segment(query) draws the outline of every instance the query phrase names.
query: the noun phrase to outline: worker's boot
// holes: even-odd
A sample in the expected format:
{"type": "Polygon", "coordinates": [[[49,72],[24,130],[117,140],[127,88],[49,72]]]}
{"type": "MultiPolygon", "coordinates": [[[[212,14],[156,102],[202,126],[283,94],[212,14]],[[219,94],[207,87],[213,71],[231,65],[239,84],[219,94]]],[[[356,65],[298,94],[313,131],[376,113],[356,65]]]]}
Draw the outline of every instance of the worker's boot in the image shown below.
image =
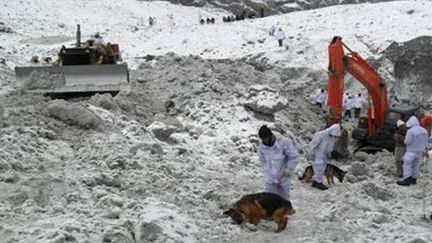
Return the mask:
{"type": "Polygon", "coordinates": [[[327,187],[321,183],[315,182],[317,181],[312,181],[312,187],[314,187],[320,190],[326,190],[329,188],[327,187]]]}
{"type": "MultiPolygon", "coordinates": [[[[407,178],[401,181],[398,181],[397,184],[403,186],[408,186],[412,184],[414,184],[413,179],[410,177],[407,178]]],[[[416,181],[415,182],[416,184],[416,181]]]]}
{"type": "Polygon", "coordinates": [[[417,182],[416,178],[409,177],[411,178],[411,184],[417,184],[417,182]]]}

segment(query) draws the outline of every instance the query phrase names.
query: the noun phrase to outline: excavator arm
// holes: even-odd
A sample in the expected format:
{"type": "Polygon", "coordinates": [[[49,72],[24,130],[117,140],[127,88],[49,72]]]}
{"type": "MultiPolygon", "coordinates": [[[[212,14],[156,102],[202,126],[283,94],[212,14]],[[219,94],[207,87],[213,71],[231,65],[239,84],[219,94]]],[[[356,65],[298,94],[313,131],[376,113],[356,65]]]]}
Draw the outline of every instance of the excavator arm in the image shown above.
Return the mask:
{"type": "Polygon", "coordinates": [[[368,110],[368,135],[371,136],[375,134],[377,130],[383,127],[385,122],[385,116],[388,109],[387,94],[386,85],[379,75],[370,64],[357,53],[351,50],[343,43],[341,37],[335,36],[330,43],[328,50],[329,59],[328,74],[328,104],[330,108],[330,119],[334,122],[340,122],[342,115],[342,111],[344,87],[344,76],[346,72],[350,73],[356,79],[365,86],[372,102],[372,106],[368,110]],[[350,52],[345,55],[344,48],[350,52]]]}

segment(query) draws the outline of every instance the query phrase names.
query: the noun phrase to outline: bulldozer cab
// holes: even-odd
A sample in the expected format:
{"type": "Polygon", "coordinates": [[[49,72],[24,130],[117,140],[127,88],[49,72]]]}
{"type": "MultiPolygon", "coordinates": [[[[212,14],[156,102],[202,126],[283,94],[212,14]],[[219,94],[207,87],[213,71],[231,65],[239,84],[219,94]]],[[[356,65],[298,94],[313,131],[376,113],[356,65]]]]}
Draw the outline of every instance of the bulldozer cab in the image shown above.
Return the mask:
{"type": "Polygon", "coordinates": [[[100,55],[97,49],[95,48],[88,48],[76,47],[74,48],[62,48],[59,53],[60,63],[61,66],[76,65],[89,65],[97,63],[99,59],[100,55]]]}
{"type": "Polygon", "coordinates": [[[118,44],[107,43],[106,45],[97,46],[89,45],[80,46],[80,47],[67,48],[63,46],[58,54],[59,58],[58,62],[60,66],[79,65],[109,64],[115,64],[121,60],[120,53],[118,44]]]}

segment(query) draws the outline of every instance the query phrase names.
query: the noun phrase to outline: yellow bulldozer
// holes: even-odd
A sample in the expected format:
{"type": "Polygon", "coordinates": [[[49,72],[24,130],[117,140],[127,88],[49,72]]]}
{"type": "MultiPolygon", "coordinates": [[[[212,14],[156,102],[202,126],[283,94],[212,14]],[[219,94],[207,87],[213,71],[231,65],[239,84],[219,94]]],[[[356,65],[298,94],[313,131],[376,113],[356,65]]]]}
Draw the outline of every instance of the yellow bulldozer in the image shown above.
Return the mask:
{"type": "Polygon", "coordinates": [[[128,88],[129,78],[128,68],[126,63],[120,63],[121,59],[119,45],[114,43],[100,44],[96,45],[92,39],[82,43],[81,36],[80,25],[77,25],[76,42],[75,47],[68,47],[62,46],[59,52],[57,61],[47,66],[39,66],[15,67],[16,81],[16,86],[26,92],[47,94],[56,96],[61,95],[76,95],[100,93],[111,93],[114,95],[123,89],[128,88]]]}

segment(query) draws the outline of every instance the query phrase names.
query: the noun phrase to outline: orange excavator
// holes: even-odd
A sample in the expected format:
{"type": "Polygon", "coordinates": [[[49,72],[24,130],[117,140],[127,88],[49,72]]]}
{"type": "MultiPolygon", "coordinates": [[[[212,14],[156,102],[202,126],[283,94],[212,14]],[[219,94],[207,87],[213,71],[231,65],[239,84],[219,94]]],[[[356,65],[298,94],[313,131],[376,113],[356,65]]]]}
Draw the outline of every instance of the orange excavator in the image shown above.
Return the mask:
{"type": "Polygon", "coordinates": [[[367,117],[361,117],[357,126],[352,133],[352,137],[361,142],[358,149],[365,148],[366,151],[386,149],[393,150],[394,146],[393,136],[396,129],[396,123],[399,119],[406,122],[413,114],[420,118],[419,109],[407,107],[389,108],[387,94],[387,87],[385,82],[370,64],[356,52],[352,51],[349,47],[344,44],[341,37],[335,36],[332,40],[328,48],[329,61],[328,74],[328,104],[330,108],[330,123],[337,123],[341,121],[343,109],[344,76],[347,71],[357,80],[364,85],[368,92],[371,105],[369,107],[367,111],[367,117]],[[345,53],[344,49],[349,52],[345,53]]]}

